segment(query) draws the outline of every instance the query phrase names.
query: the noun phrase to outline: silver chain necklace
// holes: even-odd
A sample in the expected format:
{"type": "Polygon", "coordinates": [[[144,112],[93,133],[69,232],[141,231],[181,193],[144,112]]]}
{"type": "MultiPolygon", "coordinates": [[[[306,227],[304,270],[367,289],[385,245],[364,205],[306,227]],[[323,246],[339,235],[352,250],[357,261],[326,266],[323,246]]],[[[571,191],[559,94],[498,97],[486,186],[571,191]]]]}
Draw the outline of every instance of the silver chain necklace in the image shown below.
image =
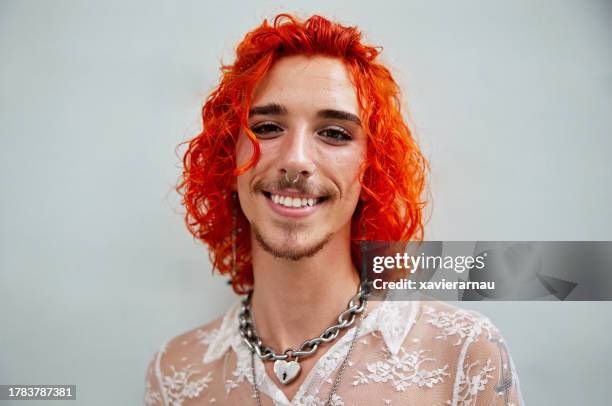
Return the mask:
{"type": "Polygon", "coordinates": [[[336,339],[340,331],[353,325],[357,315],[362,313],[365,307],[368,290],[367,284],[361,284],[357,293],[349,302],[347,309],[340,313],[337,318],[337,323],[327,328],[317,337],[304,341],[297,350],[291,348],[287,349],[280,355],[268,346],[264,345],[260,337],[256,333],[251,314],[251,302],[252,290],[243,301],[239,315],[239,330],[242,338],[251,351],[264,361],[274,361],[274,372],[281,384],[289,384],[299,375],[301,368],[298,357],[306,357],[315,353],[321,344],[330,342],[336,339]]]}
{"type": "MultiPolygon", "coordinates": [[[[367,296],[364,297],[363,308],[360,317],[359,323],[355,328],[355,332],[349,346],[347,353],[340,366],[337,374],[324,406],[333,406],[334,399],[339,384],[342,378],[350,357],[353,351],[355,343],[359,334],[359,330],[362,324],[367,306],[367,296]]],[[[255,370],[255,351],[251,351],[251,370],[253,386],[254,396],[255,397],[257,406],[262,406],[260,392],[257,384],[255,370]]]]}

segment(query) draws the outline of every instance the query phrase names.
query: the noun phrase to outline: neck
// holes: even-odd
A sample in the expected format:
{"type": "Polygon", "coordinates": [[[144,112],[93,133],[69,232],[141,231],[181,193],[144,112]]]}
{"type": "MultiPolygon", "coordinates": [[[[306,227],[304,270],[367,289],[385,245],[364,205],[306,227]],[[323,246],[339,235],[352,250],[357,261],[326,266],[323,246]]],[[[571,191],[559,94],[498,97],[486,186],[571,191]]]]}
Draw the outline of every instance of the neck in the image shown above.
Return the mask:
{"type": "Polygon", "coordinates": [[[266,344],[274,349],[279,354],[289,348],[296,349],[307,339],[319,336],[323,330],[333,324],[339,313],[345,309],[351,297],[357,293],[359,282],[359,275],[352,262],[350,251],[350,239],[346,238],[332,238],[321,251],[311,257],[293,261],[276,258],[259,247],[256,241],[252,242],[252,255],[254,278],[254,290],[252,298],[253,316],[258,334],[266,344]]]}

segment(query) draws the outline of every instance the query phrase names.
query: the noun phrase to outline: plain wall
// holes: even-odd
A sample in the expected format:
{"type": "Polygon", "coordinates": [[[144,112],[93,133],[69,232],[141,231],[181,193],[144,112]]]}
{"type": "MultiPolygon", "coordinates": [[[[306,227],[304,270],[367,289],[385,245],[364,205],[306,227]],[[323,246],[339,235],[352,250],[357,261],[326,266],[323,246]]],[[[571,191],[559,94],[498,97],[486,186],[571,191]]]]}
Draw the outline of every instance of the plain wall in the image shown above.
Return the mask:
{"type": "MultiPolygon", "coordinates": [[[[368,42],[384,46],[383,58],[402,86],[412,126],[431,164],[431,217],[426,234],[428,240],[611,240],[612,126],[612,3],[605,1],[354,1],[246,2],[238,1],[0,1],[0,384],[77,384],[77,405],[142,404],[146,363],[163,341],[221,315],[236,298],[222,277],[212,277],[207,252],[185,229],[178,195],[173,190],[181,170],[177,145],[199,133],[201,104],[218,79],[220,60],[231,61],[233,48],[246,32],[278,12],[318,13],[361,28],[368,42]]],[[[608,404],[612,354],[607,337],[612,329],[612,303],[504,303],[463,303],[490,316],[504,334],[517,367],[525,400],[530,405],[608,404]]]]}

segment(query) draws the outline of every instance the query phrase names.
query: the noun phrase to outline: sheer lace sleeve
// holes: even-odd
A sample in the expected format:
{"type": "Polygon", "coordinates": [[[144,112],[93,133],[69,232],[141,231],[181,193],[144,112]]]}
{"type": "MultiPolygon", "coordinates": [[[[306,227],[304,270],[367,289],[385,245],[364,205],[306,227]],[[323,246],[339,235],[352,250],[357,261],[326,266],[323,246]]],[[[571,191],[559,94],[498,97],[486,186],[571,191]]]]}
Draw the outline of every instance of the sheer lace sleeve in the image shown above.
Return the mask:
{"type": "Polygon", "coordinates": [[[223,384],[222,380],[216,378],[223,366],[224,359],[220,359],[215,362],[207,364],[203,360],[210,343],[216,336],[219,322],[217,321],[208,324],[175,337],[163,344],[150,362],[146,373],[144,405],[149,406],[187,406],[216,403],[222,392],[223,384]]]}
{"type": "Polygon", "coordinates": [[[159,352],[157,352],[150,361],[147,368],[145,378],[145,388],[144,395],[143,404],[147,406],[159,406],[164,405],[161,390],[159,377],[157,373],[157,364],[159,352]]]}
{"type": "Polygon", "coordinates": [[[453,391],[454,404],[461,406],[523,406],[524,404],[521,396],[517,374],[504,339],[494,324],[486,317],[474,312],[477,322],[476,329],[479,333],[468,338],[464,343],[459,356],[453,391]]]}

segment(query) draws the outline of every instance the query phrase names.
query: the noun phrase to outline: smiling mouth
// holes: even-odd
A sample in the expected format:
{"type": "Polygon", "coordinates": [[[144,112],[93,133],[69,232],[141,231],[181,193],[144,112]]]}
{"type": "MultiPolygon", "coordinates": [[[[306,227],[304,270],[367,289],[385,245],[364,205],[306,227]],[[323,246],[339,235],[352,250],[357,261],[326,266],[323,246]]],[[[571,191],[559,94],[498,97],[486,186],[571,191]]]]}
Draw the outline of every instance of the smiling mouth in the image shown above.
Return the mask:
{"type": "Polygon", "coordinates": [[[263,195],[274,203],[287,208],[300,209],[298,208],[313,207],[319,205],[328,200],[329,196],[321,196],[315,197],[311,196],[305,197],[295,196],[287,196],[266,191],[262,191],[263,195]]]}

